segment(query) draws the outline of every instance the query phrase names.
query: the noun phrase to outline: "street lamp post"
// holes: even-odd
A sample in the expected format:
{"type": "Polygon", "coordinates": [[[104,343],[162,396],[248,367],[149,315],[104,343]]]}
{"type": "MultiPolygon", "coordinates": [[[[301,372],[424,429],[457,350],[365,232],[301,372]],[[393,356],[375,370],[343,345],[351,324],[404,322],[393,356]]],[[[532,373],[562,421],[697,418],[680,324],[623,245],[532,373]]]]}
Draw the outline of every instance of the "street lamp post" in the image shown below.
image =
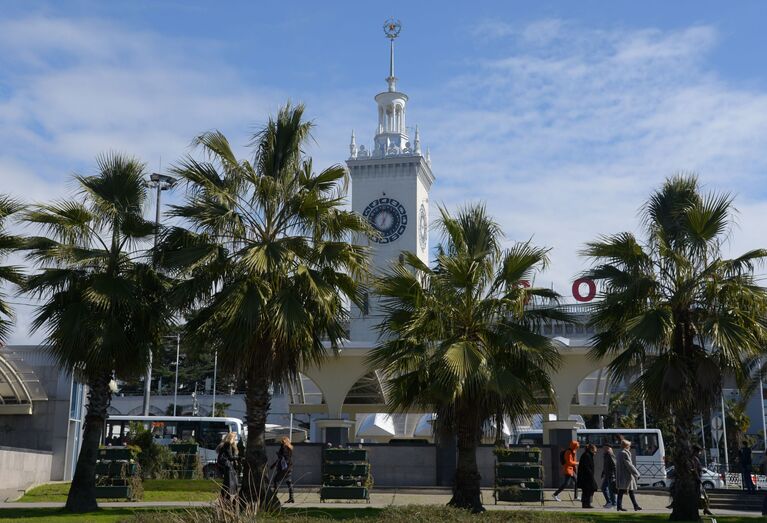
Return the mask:
{"type": "MultiPolygon", "coordinates": [[[[157,248],[159,227],[161,210],[161,192],[170,189],[176,181],[173,177],[157,173],[151,173],[149,182],[146,182],[147,187],[156,189],[156,207],[154,245],[155,249],[157,248]]],[[[153,356],[151,350],[145,378],[143,404],[143,415],[148,417],[150,402],[153,356]]]]}
{"type": "Polygon", "coordinates": [[[177,345],[176,358],[175,379],[174,392],[173,415],[176,416],[177,414],[177,403],[178,381],[179,366],[180,350],[180,334],[177,334],[176,337],[177,345]]]}
{"type": "Polygon", "coordinates": [[[759,382],[759,391],[761,410],[761,414],[760,416],[762,424],[763,430],[763,439],[765,448],[765,452],[767,452],[767,418],[765,415],[764,388],[764,384],[762,374],[762,363],[760,359],[759,372],[760,377],[759,382]]]}
{"type": "Polygon", "coordinates": [[[213,380],[212,403],[212,416],[216,415],[215,407],[216,403],[216,396],[217,374],[217,351],[215,351],[214,356],[214,373],[213,380]]]}

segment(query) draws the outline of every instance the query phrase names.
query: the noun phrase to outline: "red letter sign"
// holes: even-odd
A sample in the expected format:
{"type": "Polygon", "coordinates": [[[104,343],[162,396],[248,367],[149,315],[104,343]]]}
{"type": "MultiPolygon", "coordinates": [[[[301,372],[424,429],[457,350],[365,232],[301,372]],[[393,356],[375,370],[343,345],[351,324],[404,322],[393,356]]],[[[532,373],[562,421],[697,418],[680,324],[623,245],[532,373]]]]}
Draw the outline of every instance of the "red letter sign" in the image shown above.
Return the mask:
{"type": "Polygon", "coordinates": [[[576,301],[581,302],[588,302],[594,299],[597,290],[595,282],[593,280],[586,278],[581,278],[573,282],[572,288],[572,294],[576,301]],[[580,286],[585,283],[588,287],[588,294],[584,297],[580,292],[580,286]]]}

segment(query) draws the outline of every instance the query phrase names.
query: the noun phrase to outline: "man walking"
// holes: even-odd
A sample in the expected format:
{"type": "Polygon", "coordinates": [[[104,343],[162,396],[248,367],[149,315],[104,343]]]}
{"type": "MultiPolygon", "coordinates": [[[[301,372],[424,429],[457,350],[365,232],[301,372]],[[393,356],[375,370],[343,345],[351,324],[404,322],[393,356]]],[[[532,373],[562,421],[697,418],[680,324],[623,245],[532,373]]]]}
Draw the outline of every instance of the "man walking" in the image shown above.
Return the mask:
{"type": "Polygon", "coordinates": [[[605,498],[606,504],[605,502],[604,508],[611,508],[616,506],[615,494],[616,459],[612,447],[606,442],[603,447],[603,461],[601,490],[605,498]]]}
{"type": "Polygon", "coordinates": [[[756,488],[752,480],[753,465],[752,464],[752,451],[746,440],[744,439],[742,447],[739,452],[739,461],[742,477],[742,488],[750,494],[756,493],[756,488]]]}

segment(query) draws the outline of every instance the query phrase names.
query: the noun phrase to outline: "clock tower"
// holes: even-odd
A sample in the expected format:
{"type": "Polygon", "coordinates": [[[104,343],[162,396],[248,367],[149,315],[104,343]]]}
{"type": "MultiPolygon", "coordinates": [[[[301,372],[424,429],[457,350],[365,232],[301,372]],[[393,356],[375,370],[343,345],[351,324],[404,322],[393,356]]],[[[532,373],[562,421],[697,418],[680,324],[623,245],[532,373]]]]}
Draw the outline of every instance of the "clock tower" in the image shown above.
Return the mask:
{"type": "MultiPolygon", "coordinates": [[[[407,95],[397,90],[397,79],[394,75],[394,42],[401,29],[399,21],[387,20],[383,30],[390,41],[390,59],[386,90],[376,95],[378,121],[373,146],[370,150],[363,145],[357,146],[355,134],[351,133],[350,158],[346,161],[352,181],[352,209],[367,218],[377,233],[374,237],[362,239],[362,243],[367,242],[371,248],[370,266],[373,275],[380,275],[398,260],[403,251],[411,251],[428,264],[429,216],[429,191],[436,177],[432,174],[429,155],[422,155],[419,131],[416,126],[412,143],[406,125],[407,95]]],[[[375,343],[378,336],[376,326],[381,320],[377,298],[370,293],[365,311],[353,306],[351,313],[350,340],[375,343]]]]}

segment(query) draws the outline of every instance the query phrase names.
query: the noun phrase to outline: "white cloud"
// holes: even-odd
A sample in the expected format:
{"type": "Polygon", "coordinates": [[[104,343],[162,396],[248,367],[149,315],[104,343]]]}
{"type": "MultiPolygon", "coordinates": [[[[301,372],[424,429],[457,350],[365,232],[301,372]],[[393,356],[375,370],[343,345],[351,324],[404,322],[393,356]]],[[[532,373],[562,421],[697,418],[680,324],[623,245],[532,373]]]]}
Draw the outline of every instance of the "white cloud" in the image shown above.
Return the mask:
{"type": "Polygon", "coordinates": [[[601,234],[636,229],[638,207],[663,178],[678,171],[697,171],[707,188],[741,194],[735,203],[744,209],[732,243],[733,253],[765,244],[761,226],[767,216],[764,177],[767,167],[767,93],[726,83],[706,63],[707,54],[720,39],[714,27],[696,26],[667,32],[656,29],[600,31],[548,20],[516,28],[500,20],[481,24],[474,32],[493,39],[485,48],[480,40],[476,58],[445,91],[410,96],[414,106],[433,100],[422,128],[425,141],[432,144],[432,156],[437,177],[432,199],[453,206],[468,199],[487,201],[490,212],[499,218],[510,239],[523,240],[533,236],[536,243],[554,247],[552,269],[541,279],[554,282],[559,291],[569,295],[569,281],[586,265],[576,254],[585,242],[601,234]]]}
{"type": "MultiPolygon", "coordinates": [[[[735,253],[764,243],[761,225],[767,217],[767,193],[764,182],[767,160],[767,93],[724,82],[705,60],[721,38],[714,27],[694,26],[674,30],[615,28],[608,30],[583,27],[567,20],[549,19],[516,25],[497,18],[474,25],[470,32],[476,46],[455,61],[456,79],[446,85],[422,83],[422,91],[409,90],[410,78],[401,78],[400,85],[410,96],[408,122],[420,124],[423,147],[430,145],[436,181],[430,200],[451,206],[484,199],[510,238],[553,247],[551,270],[541,278],[567,295],[571,278],[586,266],[576,251],[599,234],[635,228],[637,208],[665,176],[680,170],[696,170],[708,188],[733,191],[742,212],[732,245],[735,253]]],[[[246,144],[249,132],[287,99],[307,101],[308,116],[316,120],[316,143],[310,147],[317,169],[346,159],[350,130],[356,129],[358,143],[371,144],[376,120],[373,93],[353,85],[343,91],[317,92],[311,84],[285,91],[263,79],[248,80],[224,59],[221,42],[172,38],[145,31],[136,31],[99,19],[73,20],[35,16],[0,21],[0,138],[5,147],[0,154],[0,190],[34,201],[64,195],[68,176],[75,170],[89,172],[96,154],[112,148],[140,156],[154,168],[161,158],[165,166],[186,153],[192,136],[211,127],[223,130],[237,146],[246,144]]],[[[25,340],[24,317],[13,341],[25,340]]]]}

